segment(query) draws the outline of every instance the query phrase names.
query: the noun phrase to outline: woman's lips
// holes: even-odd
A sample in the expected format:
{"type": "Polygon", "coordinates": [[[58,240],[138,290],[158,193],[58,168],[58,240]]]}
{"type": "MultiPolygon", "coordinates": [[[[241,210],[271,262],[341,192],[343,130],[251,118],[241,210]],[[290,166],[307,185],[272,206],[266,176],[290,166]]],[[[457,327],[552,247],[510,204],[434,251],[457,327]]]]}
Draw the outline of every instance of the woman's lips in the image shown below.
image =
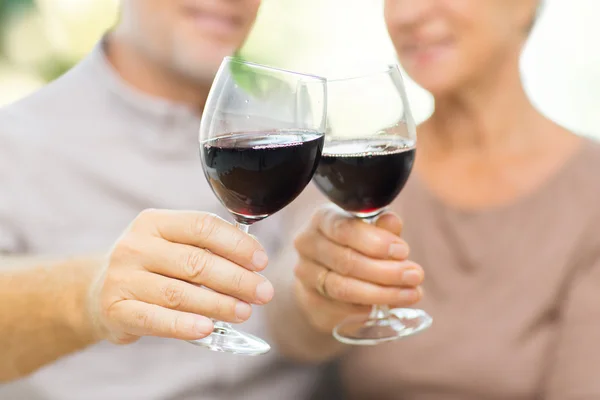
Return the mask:
{"type": "Polygon", "coordinates": [[[442,40],[441,41],[419,42],[412,42],[401,47],[403,58],[408,58],[419,63],[429,62],[444,56],[444,54],[448,52],[452,45],[452,40],[442,40]]]}

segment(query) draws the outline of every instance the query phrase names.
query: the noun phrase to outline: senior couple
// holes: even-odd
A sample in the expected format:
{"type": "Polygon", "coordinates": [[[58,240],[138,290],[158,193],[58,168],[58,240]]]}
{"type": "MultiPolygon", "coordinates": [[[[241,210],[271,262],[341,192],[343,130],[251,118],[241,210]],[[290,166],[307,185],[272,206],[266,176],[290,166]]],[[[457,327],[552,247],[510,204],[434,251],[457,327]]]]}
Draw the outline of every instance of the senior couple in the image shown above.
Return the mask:
{"type": "Polygon", "coordinates": [[[221,60],[242,46],[260,6],[260,0],[122,0],[119,22],[88,57],[58,80],[26,98],[0,110],[0,376],[0,398],[41,400],[136,399],[310,399],[315,387],[338,383],[329,398],[426,400],[471,399],[599,399],[600,333],[600,181],[593,176],[600,169],[599,146],[558,126],[536,110],[524,92],[519,73],[519,56],[541,8],[539,0],[385,0],[385,21],[404,70],[435,97],[435,113],[419,127],[419,149],[412,175],[401,196],[370,226],[330,206],[311,186],[289,207],[257,226],[255,239],[215,215],[227,216],[207,185],[197,158],[197,132],[206,98],[221,60]],[[343,346],[330,335],[333,327],[350,315],[367,313],[371,304],[408,307],[418,304],[433,316],[434,326],[416,336],[376,346],[343,346]],[[242,324],[241,329],[266,339],[275,348],[266,356],[250,357],[206,351],[185,342],[207,337],[213,330],[213,319],[242,324]],[[319,365],[332,364],[326,376],[319,365]]]}

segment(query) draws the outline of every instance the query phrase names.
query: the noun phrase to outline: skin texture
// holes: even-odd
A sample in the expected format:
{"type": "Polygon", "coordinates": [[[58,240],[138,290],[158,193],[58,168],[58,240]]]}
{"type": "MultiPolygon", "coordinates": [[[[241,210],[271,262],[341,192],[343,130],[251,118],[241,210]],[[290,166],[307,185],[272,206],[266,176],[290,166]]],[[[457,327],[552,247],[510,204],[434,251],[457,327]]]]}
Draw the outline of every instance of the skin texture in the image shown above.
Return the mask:
{"type": "Polygon", "coordinates": [[[120,22],[108,40],[108,56],[123,78],[131,84],[148,93],[178,102],[186,103],[191,107],[200,111],[204,104],[214,77],[223,58],[231,55],[242,46],[254,23],[260,4],[260,0],[123,0],[120,22]]]}
{"type": "Polygon", "coordinates": [[[415,4],[409,0],[390,0],[385,2],[385,20],[400,61],[407,74],[437,98],[463,91],[470,86],[489,79],[494,71],[507,62],[510,56],[519,55],[534,17],[537,4],[537,0],[424,0],[415,4]]]}
{"type": "Polygon", "coordinates": [[[424,272],[420,266],[409,260],[409,245],[401,239],[402,222],[396,214],[389,212],[381,215],[373,226],[353,218],[331,205],[316,206],[318,195],[309,192],[313,189],[307,189],[306,198],[296,203],[298,216],[310,209],[316,209],[311,219],[297,235],[294,244],[297,255],[295,263],[295,278],[288,289],[278,291],[276,301],[267,307],[270,326],[279,349],[284,355],[302,362],[318,363],[335,357],[348,348],[332,338],[331,330],[348,315],[368,313],[372,304],[390,305],[396,307],[413,306],[424,295],[420,286],[424,278],[424,272]],[[324,285],[327,296],[322,296],[317,290],[319,275],[328,270],[324,285]]]}
{"type": "Polygon", "coordinates": [[[101,340],[108,340],[116,344],[129,344],[146,335],[188,340],[204,338],[212,332],[213,324],[210,318],[240,323],[251,316],[251,304],[264,305],[272,299],[274,291],[272,284],[257,273],[266,267],[268,258],[263,248],[254,238],[214,215],[200,212],[183,212],[148,210],[141,213],[106,255],[97,257],[79,257],[68,260],[1,259],[4,271],[0,274],[0,325],[12,328],[0,331],[0,346],[3,356],[0,362],[0,382],[16,379],[64,355],[101,340]]]}

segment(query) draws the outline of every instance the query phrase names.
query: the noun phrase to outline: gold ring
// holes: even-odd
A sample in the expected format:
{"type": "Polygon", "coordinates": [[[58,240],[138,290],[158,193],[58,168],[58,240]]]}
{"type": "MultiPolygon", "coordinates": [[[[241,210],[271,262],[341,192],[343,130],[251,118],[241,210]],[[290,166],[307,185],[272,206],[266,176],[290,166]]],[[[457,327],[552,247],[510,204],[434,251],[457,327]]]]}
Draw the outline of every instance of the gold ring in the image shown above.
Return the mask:
{"type": "Polygon", "coordinates": [[[320,295],[324,297],[329,298],[325,285],[327,277],[327,276],[330,271],[329,269],[326,269],[322,270],[317,279],[317,283],[316,287],[317,291],[320,295]]]}

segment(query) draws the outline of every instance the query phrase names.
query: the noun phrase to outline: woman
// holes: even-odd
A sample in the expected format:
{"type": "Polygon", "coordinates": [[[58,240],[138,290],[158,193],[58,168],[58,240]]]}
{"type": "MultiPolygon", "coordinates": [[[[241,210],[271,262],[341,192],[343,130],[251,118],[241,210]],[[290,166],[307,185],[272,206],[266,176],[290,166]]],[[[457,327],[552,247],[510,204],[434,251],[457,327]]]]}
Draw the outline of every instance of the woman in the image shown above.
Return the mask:
{"type": "MultiPolygon", "coordinates": [[[[535,109],[525,94],[519,75],[519,58],[540,4],[535,0],[387,0],[385,14],[388,28],[401,62],[407,73],[435,97],[435,112],[419,129],[418,157],[411,179],[393,208],[404,218],[403,238],[411,245],[411,257],[426,270],[425,296],[420,306],[433,316],[433,327],[417,336],[375,347],[335,348],[327,332],[348,314],[359,310],[364,298],[347,288],[377,281],[364,271],[381,269],[387,254],[371,249],[360,241],[348,242],[349,229],[383,235],[383,230],[354,223],[335,211],[321,211],[315,221],[295,240],[299,257],[295,297],[298,311],[293,333],[288,327],[282,346],[289,355],[319,362],[343,354],[338,372],[349,399],[451,400],[456,399],[575,399],[600,398],[600,346],[596,343],[600,335],[600,183],[595,175],[600,168],[600,146],[556,125],[535,109]],[[345,226],[344,236],[331,234],[330,226],[345,226]],[[344,257],[352,262],[351,268],[340,270],[344,257]],[[338,259],[329,252],[314,249],[337,249],[338,259]]],[[[402,228],[392,216],[386,216],[379,226],[397,234],[402,228]]]]}

